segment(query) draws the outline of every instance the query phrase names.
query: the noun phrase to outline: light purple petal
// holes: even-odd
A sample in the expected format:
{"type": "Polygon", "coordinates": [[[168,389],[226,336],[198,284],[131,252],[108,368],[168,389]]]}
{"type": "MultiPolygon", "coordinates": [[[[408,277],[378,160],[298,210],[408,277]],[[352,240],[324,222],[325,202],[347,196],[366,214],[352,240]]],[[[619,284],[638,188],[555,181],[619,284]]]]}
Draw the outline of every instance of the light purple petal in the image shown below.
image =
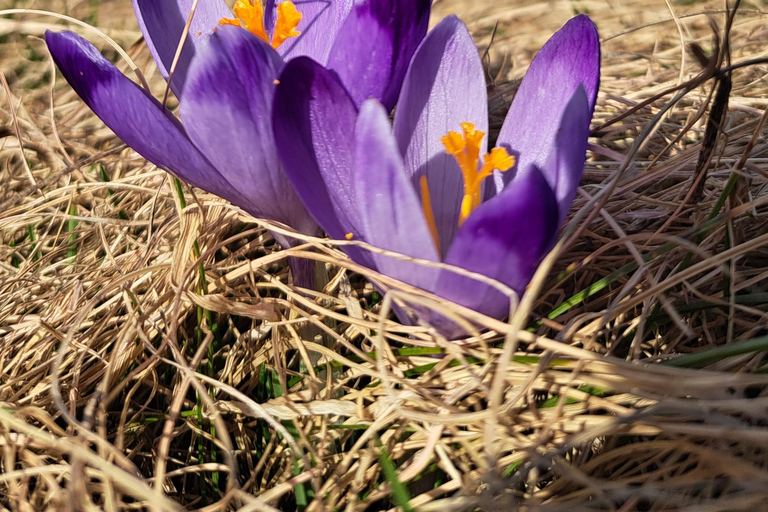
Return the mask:
{"type": "Polygon", "coordinates": [[[545,177],[554,191],[559,207],[558,225],[565,219],[572,205],[584,168],[592,115],[592,109],[589,104],[584,89],[580,87],[573,96],[565,109],[561,123],[556,136],[555,145],[548,162],[542,170],[545,177]]]}
{"type": "MultiPolygon", "coordinates": [[[[354,132],[357,113],[354,103],[335,75],[308,57],[298,57],[287,64],[282,71],[276,91],[272,121],[278,154],[288,176],[305,206],[318,223],[332,238],[343,239],[349,233],[361,233],[362,225],[352,180],[354,132]]],[[[358,254],[362,252],[352,247],[346,251],[355,258],[373,266],[372,259],[358,254]]]]}
{"type": "MultiPolygon", "coordinates": [[[[284,57],[286,61],[299,56],[308,56],[324,65],[328,62],[328,57],[337,34],[350,12],[355,0],[293,0],[296,7],[302,14],[302,19],[297,29],[301,32],[300,36],[288,39],[278,49],[279,53],[284,57]]],[[[265,11],[265,23],[271,38],[277,19],[277,6],[283,1],[267,0],[265,11]]]]}
{"type": "Polygon", "coordinates": [[[83,100],[118,137],[149,161],[171,170],[187,182],[239,204],[244,201],[243,196],[230,186],[187,137],[180,123],[149,94],[126,77],[91,44],[72,32],[55,33],[47,31],[46,42],[55,62],[68,82],[83,100]]]}
{"type": "MultiPolygon", "coordinates": [[[[456,235],[445,262],[486,276],[505,284],[520,294],[524,291],[540,262],[554,242],[558,226],[558,208],[554,195],[547,182],[537,169],[532,169],[516,179],[500,194],[483,204],[468,217],[456,235]]],[[[509,300],[497,290],[477,281],[445,270],[441,276],[436,289],[436,294],[465,306],[497,318],[507,317],[509,310],[509,300]]]]}
{"type": "MultiPolygon", "coordinates": [[[[363,223],[363,238],[373,246],[407,256],[435,262],[439,261],[439,256],[431,237],[418,196],[405,172],[402,160],[393,137],[387,112],[377,100],[371,99],[362,105],[355,131],[355,150],[354,181],[363,223]]],[[[426,289],[432,289],[439,272],[434,268],[380,254],[373,254],[379,271],[392,277],[426,289]]]]}
{"type": "Polygon", "coordinates": [[[358,105],[372,97],[380,100],[388,110],[392,109],[397,101],[405,74],[412,56],[426,34],[431,6],[431,0],[364,0],[353,8],[340,30],[329,56],[328,67],[336,71],[358,105]]]}
{"type": "Polygon", "coordinates": [[[238,189],[248,200],[242,207],[255,216],[284,223],[303,233],[316,235],[318,228],[303,206],[280,164],[275,146],[271,123],[272,104],[275,91],[275,80],[282,65],[280,57],[267,43],[240,27],[222,25],[198,50],[198,56],[190,67],[185,95],[181,103],[181,116],[190,138],[234,188],[238,189]]]}
{"type": "MultiPolygon", "coordinates": [[[[427,175],[433,209],[443,252],[449,247],[458,227],[460,206],[463,195],[463,178],[455,158],[447,154],[441,138],[450,131],[461,131],[461,122],[471,122],[481,131],[488,132],[488,114],[486,86],[482,64],[474,43],[465,25],[456,16],[449,16],[431,31],[415,54],[406,76],[395,116],[394,131],[401,153],[404,157],[406,170],[417,189],[422,176],[427,175]]],[[[482,152],[486,152],[487,138],[483,141],[482,152]]]]}
{"type": "MultiPolygon", "coordinates": [[[[519,154],[518,168],[525,170],[532,164],[544,168],[550,155],[565,109],[580,86],[584,88],[589,104],[590,118],[594,107],[599,84],[600,66],[600,47],[597,29],[587,15],[579,15],[567,22],[564,27],[552,36],[535,57],[515,97],[498,138],[498,145],[506,145],[519,154]]],[[[507,184],[515,175],[510,172],[495,175],[496,189],[500,191],[502,181],[507,184]]]]}
{"type": "MultiPolygon", "coordinates": [[[[132,0],[139,25],[149,49],[163,76],[167,80],[182,34],[195,0],[132,0]]],[[[232,14],[223,0],[200,0],[198,4],[178,63],[175,69],[171,88],[180,99],[186,80],[188,67],[202,39],[213,31],[221,18],[233,18],[232,14]]]]}

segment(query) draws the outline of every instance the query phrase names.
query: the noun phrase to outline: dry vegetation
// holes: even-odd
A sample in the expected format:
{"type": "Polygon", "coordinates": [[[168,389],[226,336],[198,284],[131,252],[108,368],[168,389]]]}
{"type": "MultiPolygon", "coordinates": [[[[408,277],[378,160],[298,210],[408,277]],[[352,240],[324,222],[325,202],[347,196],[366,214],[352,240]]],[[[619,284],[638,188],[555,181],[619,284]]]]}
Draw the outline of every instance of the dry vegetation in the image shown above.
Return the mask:
{"type": "MultiPolygon", "coordinates": [[[[533,53],[574,11],[592,14],[604,38],[603,83],[585,178],[559,248],[547,261],[510,322],[496,322],[428,299],[351,264],[336,247],[316,238],[290,253],[324,263],[332,277],[322,294],[301,293],[289,284],[285,251],[279,251],[261,223],[202,191],[183,190],[184,208],[169,177],[121,144],[54,73],[40,31],[61,23],[50,16],[13,14],[0,19],[0,272],[0,508],[17,511],[42,510],[372,510],[701,511],[765,510],[768,493],[768,289],[768,143],[765,129],[768,26],[763,3],[742,2],[728,34],[723,2],[605,0],[531,2],[438,0],[435,18],[454,12],[467,20],[483,52],[495,37],[487,56],[496,127],[533,53]],[[424,327],[402,327],[389,316],[392,301],[421,301],[490,328],[481,337],[451,344],[424,327]],[[380,298],[369,281],[376,278],[392,291],[380,298]],[[710,60],[689,51],[691,42],[699,44],[710,60]]],[[[1,1],[0,6],[45,9],[69,14],[106,30],[127,50],[158,93],[164,88],[139,40],[128,2],[1,1]]]]}

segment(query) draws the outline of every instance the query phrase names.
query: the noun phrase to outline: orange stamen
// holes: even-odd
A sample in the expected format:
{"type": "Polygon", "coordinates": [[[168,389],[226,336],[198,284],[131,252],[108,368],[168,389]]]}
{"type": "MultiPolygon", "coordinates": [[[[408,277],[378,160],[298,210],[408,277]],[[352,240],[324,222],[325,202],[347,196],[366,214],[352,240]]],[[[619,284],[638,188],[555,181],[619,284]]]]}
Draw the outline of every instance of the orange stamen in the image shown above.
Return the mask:
{"type": "Polygon", "coordinates": [[[440,252],[440,245],[438,233],[433,210],[431,203],[431,199],[426,175],[420,177],[420,182],[422,202],[422,206],[429,230],[439,255],[440,252]]]}
{"type": "Polygon", "coordinates": [[[302,33],[296,30],[302,18],[302,14],[296,8],[292,1],[284,1],[277,7],[278,11],[278,15],[272,43],[273,48],[277,49],[283,42],[290,38],[299,36],[302,33]]]}
{"type": "Polygon", "coordinates": [[[461,123],[463,134],[452,131],[441,139],[447,153],[454,156],[461,170],[464,181],[464,194],[461,205],[459,225],[463,223],[472,211],[479,206],[482,200],[481,193],[483,181],[492,174],[495,169],[504,172],[515,166],[515,157],[511,155],[503,148],[495,148],[485,156],[483,165],[478,172],[481,144],[485,136],[484,132],[476,130],[472,123],[461,123]]]}
{"type": "Polygon", "coordinates": [[[242,26],[242,22],[238,19],[234,19],[222,18],[223,19],[219,20],[219,25],[227,25],[242,26]]]}
{"type": "Polygon", "coordinates": [[[264,15],[261,0],[256,0],[252,4],[251,0],[237,0],[233,9],[235,16],[239,19],[230,19],[224,18],[219,21],[219,24],[226,25],[240,25],[261,39],[268,43],[270,42],[268,35],[264,27],[264,15]]]}
{"type": "Polygon", "coordinates": [[[301,34],[296,28],[302,19],[302,15],[297,9],[292,1],[286,0],[277,7],[278,11],[277,20],[271,43],[264,22],[264,12],[261,0],[237,0],[233,10],[237,19],[222,18],[218,23],[222,25],[234,25],[243,27],[261,39],[270,44],[276,49],[289,38],[295,37],[301,34]]]}

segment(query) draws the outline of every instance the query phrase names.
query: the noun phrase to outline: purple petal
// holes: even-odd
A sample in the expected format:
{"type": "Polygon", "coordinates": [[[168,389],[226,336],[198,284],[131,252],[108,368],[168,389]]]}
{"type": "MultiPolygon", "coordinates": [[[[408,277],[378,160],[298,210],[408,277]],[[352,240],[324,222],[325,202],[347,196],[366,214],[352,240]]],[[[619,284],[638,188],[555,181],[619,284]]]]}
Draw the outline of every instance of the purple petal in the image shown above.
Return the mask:
{"type": "MultiPolygon", "coordinates": [[[[167,80],[182,34],[195,0],[132,0],[139,25],[149,49],[163,76],[167,80]]],[[[232,14],[223,0],[203,0],[198,3],[179,61],[175,69],[171,88],[180,99],[186,80],[188,67],[202,39],[210,33],[222,18],[232,18],[232,14]]]]}
{"type": "MultiPolygon", "coordinates": [[[[403,89],[395,116],[394,131],[401,152],[404,156],[406,171],[417,187],[422,176],[427,176],[435,219],[442,249],[449,247],[458,227],[460,206],[463,195],[463,177],[454,157],[447,154],[440,139],[450,131],[460,131],[462,122],[471,122],[481,131],[488,132],[488,115],[486,86],[482,64],[474,43],[465,25],[456,16],[449,16],[432,30],[414,56],[404,82],[403,89]]],[[[487,137],[483,142],[482,151],[486,153],[487,137]]]]}
{"type": "MultiPolygon", "coordinates": [[[[564,112],[574,94],[582,86],[588,99],[590,116],[594,108],[599,83],[600,67],[600,47],[597,29],[587,15],[579,15],[571,20],[548,40],[535,57],[515,97],[498,138],[498,145],[507,145],[518,154],[518,169],[527,169],[532,163],[544,169],[550,155],[564,112]]],[[[496,175],[496,190],[502,189],[501,182],[508,183],[515,175],[510,172],[496,175]]]]}
{"type": "MultiPolygon", "coordinates": [[[[278,154],[288,176],[305,206],[318,223],[332,238],[342,239],[349,233],[360,233],[362,224],[359,214],[352,177],[354,133],[357,111],[353,101],[335,75],[308,57],[298,57],[288,63],[282,71],[276,91],[272,120],[278,154]]],[[[359,255],[355,248],[350,248],[347,252],[365,260],[366,264],[372,265],[371,259],[359,255]]]]}
{"type": "Polygon", "coordinates": [[[585,90],[580,86],[567,105],[559,128],[556,137],[555,146],[548,162],[542,170],[545,177],[554,191],[559,206],[558,226],[565,219],[572,205],[583,172],[593,109],[589,104],[585,90]]]}
{"type": "MultiPolygon", "coordinates": [[[[374,246],[407,256],[437,262],[439,257],[429,231],[419,199],[406,173],[392,132],[386,109],[374,98],[362,105],[355,132],[355,162],[354,180],[363,223],[363,238],[374,246]]],[[[380,254],[373,254],[380,272],[422,288],[431,289],[439,272],[438,269],[380,254]]]]}
{"type": "Polygon", "coordinates": [[[237,203],[245,202],[243,196],[230,186],[187,137],[180,123],[149,94],[126,77],[91,44],[72,32],[55,33],[47,31],[46,42],[55,62],[68,82],[83,100],[119,138],[148,160],[159,166],[169,169],[191,184],[237,203]]]}
{"type": "MultiPolygon", "coordinates": [[[[294,257],[289,257],[288,262],[291,272],[292,279],[295,286],[311,289],[316,289],[317,285],[316,280],[316,264],[314,260],[294,257]]],[[[280,246],[285,249],[297,246],[304,243],[294,238],[285,236],[277,232],[270,231],[270,233],[280,246]]]]}
{"type": "Polygon", "coordinates": [[[181,103],[181,116],[190,138],[234,188],[238,189],[248,200],[242,207],[255,216],[284,223],[303,233],[316,234],[318,228],[303,206],[280,164],[275,146],[271,123],[272,103],[275,91],[275,80],[282,65],[280,57],[267,43],[240,27],[222,25],[198,50],[198,56],[190,67],[185,95],[181,103]]]}
{"type": "MultiPolygon", "coordinates": [[[[308,56],[324,65],[328,62],[328,57],[337,34],[351,10],[355,0],[294,0],[295,7],[302,13],[302,19],[297,29],[301,32],[300,36],[286,40],[278,49],[279,53],[284,57],[286,61],[299,56],[308,56]]],[[[265,23],[271,38],[277,19],[277,6],[283,1],[267,0],[265,11],[265,23]]]]}
{"type": "MultiPolygon", "coordinates": [[[[444,262],[481,274],[505,284],[520,294],[524,291],[540,262],[554,242],[558,226],[558,207],[554,195],[547,182],[537,169],[533,169],[516,179],[501,193],[483,204],[470,215],[459,230],[444,262]]],[[[509,310],[509,301],[505,295],[484,283],[444,270],[436,287],[436,294],[465,306],[497,318],[507,317],[509,310]]]]}
{"type": "Polygon", "coordinates": [[[399,95],[401,86],[411,58],[427,32],[432,0],[364,0],[353,8],[340,30],[329,56],[328,67],[336,71],[358,106],[371,97],[379,99],[389,111],[393,108],[399,95]]]}
{"type": "Polygon", "coordinates": [[[280,2],[277,0],[265,0],[264,7],[264,24],[271,41],[274,32],[274,28],[276,24],[277,18],[277,6],[280,2]]]}

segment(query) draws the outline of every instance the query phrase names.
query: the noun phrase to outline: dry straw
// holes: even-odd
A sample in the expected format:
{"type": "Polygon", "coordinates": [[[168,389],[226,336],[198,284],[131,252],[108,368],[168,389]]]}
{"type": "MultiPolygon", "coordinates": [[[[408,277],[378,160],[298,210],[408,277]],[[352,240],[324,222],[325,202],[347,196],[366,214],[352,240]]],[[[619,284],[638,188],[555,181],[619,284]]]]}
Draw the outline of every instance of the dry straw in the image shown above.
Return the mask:
{"type": "MultiPolygon", "coordinates": [[[[493,123],[497,127],[534,51],[574,11],[591,13],[603,34],[603,82],[584,181],[559,245],[548,257],[508,323],[496,321],[441,301],[349,262],[334,243],[312,238],[291,251],[279,251],[260,222],[207,194],[184,189],[184,207],[167,175],[125,148],[55,75],[40,34],[61,21],[39,12],[15,10],[0,21],[0,63],[3,85],[0,126],[0,506],[5,510],[365,510],[708,511],[761,510],[768,498],[768,402],[765,352],[768,348],[768,183],[766,14],[751,4],[727,7],[717,2],[467,2],[444,0],[435,3],[436,17],[455,11],[468,21],[488,62],[493,123]],[[475,338],[450,344],[427,326],[402,327],[389,312],[415,304],[434,308],[477,329],[475,338]],[[288,282],[287,256],[310,258],[329,271],[329,283],[321,293],[296,289],[288,282]]],[[[133,26],[104,31],[121,43],[158,98],[165,90],[133,26]]],[[[110,2],[90,24],[115,27],[114,17],[130,19],[129,1],[110,2]]],[[[88,6],[52,2],[51,10],[89,20],[88,6]]],[[[102,48],[127,71],[135,66],[102,40],[102,48]]],[[[96,31],[79,28],[96,42],[96,31]]]]}

